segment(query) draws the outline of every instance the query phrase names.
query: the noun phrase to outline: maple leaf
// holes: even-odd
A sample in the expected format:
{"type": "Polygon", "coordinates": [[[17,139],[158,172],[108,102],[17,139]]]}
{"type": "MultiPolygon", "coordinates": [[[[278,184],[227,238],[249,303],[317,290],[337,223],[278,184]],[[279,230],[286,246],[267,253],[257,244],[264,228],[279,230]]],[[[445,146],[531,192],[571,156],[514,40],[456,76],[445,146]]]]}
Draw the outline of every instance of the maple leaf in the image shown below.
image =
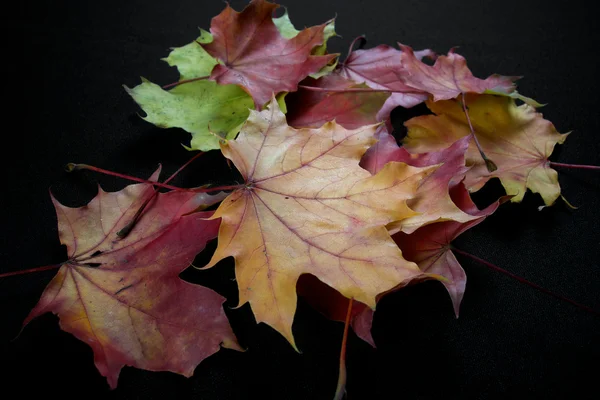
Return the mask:
{"type": "Polygon", "coordinates": [[[390,163],[375,176],[358,166],[358,160],[374,140],[375,125],[348,131],[334,122],[327,123],[319,129],[296,129],[289,127],[276,102],[272,101],[269,109],[261,112],[252,111],[237,140],[221,144],[223,154],[235,164],[246,183],[221,203],[212,218],[222,218],[217,249],[207,268],[214,266],[221,259],[232,255],[236,262],[236,276],[240,292],[240,305],[249,301],[258,322],[265,322],[281,333],[295,347],[291,328],[297,300],[295,285],[301,273],[311,273],[344,295],[374,307],[377,295],[421,275],[415,264],[406,262],[384,227],[388,223],[415,215],[405,204],[414,194],[418,184],[433,168],[418,168],[399,163],[390,163]]]}
{"type": "MultiPolygon", "coordinates": [[[[218,351],[221,343],[226,347],[240,349],[222,308],[224,298],[210,289],[182,281],[178,276],[217,233],[219,221],[207,220],[211,212],[193,212],[220,200],[223,196],[210,196],[188,192],[172,192],[157,195],[149,204],[133,229],[126,237],[119,239],[116,233],[130,222],[139,208],[155,194],[152,186],[147,184],[135,184],[113,194],[102,191],[86,206],[78,208],[65,207],[53,198],[58,218],[58,227],[61,243],[67,246],[69,257],[45,290],[39,302],[25,320],[24,325],[43,313],[52,312],[59,316],[61,328],[93,347],[96,366],[112,388],[116,387],[120,370],[126,365],[153,371],[171,371],[190,377],[200,361],[218,351]]],[[[156,180],[158,172],[151,179],[156,180]]]]}
{"type": "Polygon", "coordinates": [[[373,174],[381,170],[387,162],[393,161],[402,162],[418,167],[422,167],[442,164],[435,172],[423,180],[419,187],[415,198],[408,201],[409,207],[421,214],[388,225],[388,229],[392,234],[401,230],[406,233],[410,233],[422,226],[438,221],[451,220],[464,223],[477,218],[466,213],[459,208],[450,197],[449,189],[464,177],[468,170],[465,166],[465,153],[468,148],[471,137],[467,136],[461,138],[447,148],[436,152],[417,154],[411,154],[404,148],[398,146],[393,136],[386,132],[381,132],[378,143],[366,153],[361,161],[361,165],[373,174]]]}
{"type": "Polygon", "coordinates": [[[205,80],[190,82],[179,85],[168,91],[147,80],[143,79],[143,83],[131,89],[124,87],[127,91],[146,113],[145,120],[161,128],[179,127],[192,134],[192,140],[188,149],[206,151],[219,148],[219,140],[224,139],[234,138],[253,107],[252,99],[241,89],[236,85],[220,85],[214,82],[205,80]]]}
{"type": "Polygon", "coordinates": [[[442,282],[450,295],[456,317],[458,318],[460,305],[463,297],[466,285],[466,275],[463,269],[452,252],[450,243],[461,234],[482,222],[488,216],[495,212],[499,205],[508,200],[510,196],[503,197],[482,210],[478,209],[471,199],[468,192],[462,183],[460,183],[451,188],[450,192],[453,200],[460,209],[474,218],[466,222],[445,221],[424,226],[409,234],[402,232],[396,233],[393,237],[407,259],[416,262],[423,272],[440,275],[449,279],[442,282]]]}
{"type": "Polygon", "coordinates": [[[180,74],[180,81],[184,81],[192,79],[200,78],[209,76],[214,66],[218,64],[218,61],[205,51],[200,44],[210,43],[213,39],[212,34],[200,28],[200,36],[194,41],[184,46],[172,49],[168,57],[162,59],[170,65],[177,67],[180,74]]]}
{"type": "Polygon", "coordinates": [[[254,0],[241,12],[236,12],[228,5],[222,13],[212,19],[210,30],[213,36],[213,42],[201,45],[210,55],[221,61],[212,71],[210,78],[221,84],[237,84],[252,96],[258,110],[271,99],[272,95],[281,92],[296,91],[298,83],[307,76],[320,70],[336,57],[335,55],[318,56],[310,54],[314,48],[324,43],[325,24],[305,29],[291,39],[287,39],[282,36],[273,22],[272,14],[278,5],[261,0],[254,0]]]}
{"type": "MultiPolygon", "coordinates": [[[[392,110],[398,106],[409,108],[421,103],[428,98],[428,94],[421,90],[416,89],[405,84],[404,77],[407,73],[402,65],[401,56],[402,52],[387,45],[380,45],[372,49],[352,51],[341,66],[340,74],[358,83],[364,83],[373,89],[388,90],[394,91],[378,113],[378,121],[387,121],[392,110]]],[[[427,57],[433,57],[434,53],[427,49],[416,53],[416,57],[420,58],[427,57]]]]}
{"type": "Polygon", "coordinates": [[[434,101],[453,99],[463,93],[483,93],[487,90],[492,90],[498,93],[509,94],[515,90],[514,82],[517,78],[494,74],[484,80],[474,77],[472,73],[468,68],[465,58],[450,49],[447,56],[442,55],[436,58],[434,65],[430,66],[422,62],[420,54],[415,54],[410,47],[399,43],[398,44],[402,51],[401,55],[402,65],[405,71],[402,79],[407,86],[432,94],[434,101]]]}
{"type": "MultiPolygon", "coordinates": [[[[297,30],[291,21],[288,13],[286,9],[283,15],[272,19],[280,34],[286,39],[291,39],[297,36],[301,31],[297,30]]],[[[326,25],[323,31],[324,39],[323,44],[314,47],[311,52],[312,55],[325,55],[327,48],[327,41],[331,38],[337,35],[335,31],[335,20],[331,20],[326,25]]]]}
{"type": "MultiPolygon", "coordinates": [[[[281,17],[273,18],[273,22],[282,36],[286,39],[290,39],[295,37],[300,33],[291,22],[287,9],[281,17]]],[[[325,55],[327,52],[327,41],[336,35],[335,28],[335,20],[331,20],[325,27],[323,32],[324,36],[324,40],[323,44],[314,47],[311,52],[312,55],[325,55]]],[[[309,76],[315,79],[325,76],[334,70],[337,66],[338,58],[336,57],[330,61],[328,65],[322,67],[320,71],[310,74],[309,76]]]]}
{"type": "MultiPolygon", "coordinates": [[[[462,183],[457,183],[450,190],[451,198],[463,212],[474,217],[470,221],[463,223],[451,221],[438,222],[420,228],[409,234],[402,232],[397,233],[392,236],[403,252],[404,258],[417,263],[422,272],[447,278],[441,281],[450,295],[456,317],[458,318],[460,305],[466,286],[466,274],[452,253],[450,243],[461,234],[480,223],[497,209],[499,205],[508,200],[509,196],[505,196],[484,209],[480,211],[472,201],[467,191],[462,183]]],[[[344,321],[349,300],[311,275],[303,275],[298,283],[298,293],[314,308],[331,320],[344,321]]],[[[356,335],[375,348],[375,344],[371,332],[374,313],[372,309],[361,303],[353,302],[351,316],[351,324],[356,335]]]]}
{"type": "MultiPolygon", "coordinates": [[[[470,144],[466,154],[466,165],[471,167],[466,174],[465,184],[470,191],[477,191],[490,179],[494,177],[499,178],[507,193],[514,196],[511,201],[518,202],[522,200],[527,188],[541,195],[546,205],[552,205],[561,193],[556,171],[551,168],[547,160],[557,143],[562,144],[568,135],[558,133],[552,123],[546,120],[528,104],[517,106],[513,98],[490,95],[470,95],[466,97],[470,118],[481,145],[486,154],[493,158],[498,167],[497,171],[489,172],[474,143],[470,144]]],[[[427,106],[437,115],[416,117],[406,122],[408,133],[403,143],[407,150],[412,153],[434,152],[444,149],[460,138],[471,134],[460,102],[453,100],[435,102],[427,101],[427,106]]]]}
{"type": "MultiPolygon", "coordinates": [[[[334,120],[339,124],[348,129],[354,129],[363,126],[378,123],[376,116],[390,94],[378,92],[358,92],[354,91],[340,92],[333,92],[306,90],[301,90],[287,95],[286,100],[288,111],[286,116],[289,125],[295,127],[320,127],[326,122],[334,120]]],[[[331,74],[317,80],[309,78],[302,83],[315,88],[339,90],[362,88],[366,85],[358,85],[353,81],[336,74],[331,74]]]]}
{"type": "MultiPolygon", "coordinates": [[[[499,205],[508,200],[510,196],[505,196],[484,209],[480,211],[473,202],[462,182],[452,184],[448,191],[452,201],[458,209],[470,218],[463,222],[447,221],[432,223],[409,233],[401,232],[392,235],[407,260],[416,262],[423,273],[444,277],[447,280],[440,280],[447,290],[451,298],[456,317],[458,318],[460,305],[463,297],[466,285],[466,274],[456,259],[450,248],[450,243],[461,234],[480,223],[497,209],[499,205]]],[[[334,289],[323,283],[311,275],[303,275],[298,282],[298,293],[314,308],[331,320],[344,321],[348,306],[348,299],[334,289]]],[[[352,306],[351,319],[351,325],[356,335],[375,348],[375,344],[371,332],[374,311],[364,304],[355,301],[352,306]]],[[[394,140],[394,146],[388,143],[387,147],[398,149],[395,139],[389,135],[381,137],[378,143],[387,142],[394,140]]]]}

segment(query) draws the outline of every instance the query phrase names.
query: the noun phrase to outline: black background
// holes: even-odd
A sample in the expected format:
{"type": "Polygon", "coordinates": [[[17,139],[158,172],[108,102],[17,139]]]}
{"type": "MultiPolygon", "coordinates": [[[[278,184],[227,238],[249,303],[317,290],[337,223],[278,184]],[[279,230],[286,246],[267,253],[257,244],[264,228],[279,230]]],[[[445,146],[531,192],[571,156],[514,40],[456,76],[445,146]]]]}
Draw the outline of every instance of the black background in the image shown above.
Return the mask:
{"type": "MultiPolygon", "coordinates": [[[[161,163],[169,174],[191,156],[179,143],[188,143],[189,135],[180,129],[160,130],[137,117],[138,108],[120,85],[136,86],[140,75],[163,85],[177,80],[176,70],[162,61],[171,46],[182,46],[196,37],[197,27],[210,28],[210,19],[225,7],[222,1],[14,1],[15,10],[3,10],[3,116],[1,221],[2,241],[0,273],[56,263],[67,257],[57,238],[56,219],[47,188],[65,205],[82,206],[95,195],[97,181],[107,190],[119,190],[128,182],[91,173],[66,174],[61,167],[68,162],[82,162],[146,178],[161,163]]],[[[385,298],[379,305],[374,324],[375,351],[351,334],[348,351],[348,399],[389,399],[598,398],[600,318],[459,256],[469,278],[460,318],[454,319],[449,298],[441,284],[432,282],[416,285],[385,298]]],[[[330,50],[344,53],[355,35],[367,34],[367,47],[400,41],[417,49],[429,47],[441,53],[457,45],[477,76],[494,73],[525,76],[518,90],[548,105],[541,110],[560,132],[575,131],[551,159],[562,162],[600,165],[597,68],[595,57],[599,42],[596,17],[584,1],[508,1],[288,0],[286,4],[296,27],[314,25],[337,15],[336,29],[343,37],[330,40],[330,50]]],[[[302,354],[298,354],[270,327],[255,324],[249,307],[226,311],[246,353],[223,350],[201,363],[192,378],[125,368],[114,392],[94,368],[91,348],[59,329],[56,316],[46,315],[32,322],[14,342],[22,322],[55,272],[51,271],[0,279],[0,390],[4,398],[41,396],[122,398],[277,399],[331,399],[335,388],[342,323],[330,322],[301,302],[293,329],[302,354]]],[[[561,203],[538,212],[539,196],[528,193],[523,204],[509,204],[455,242],[456,246],[600,311],[600,226],[600,172],[570,170],[559,173],[563,194],[580,209],[571,212],[561,203]]],[[[231,182],[223,159],[215,152],[205,155],[175,181],[178,186],[231,182]]],[[[185,271],[184,278],[210,286],[229,298],[225,308],[238,304],[230,259],[209,271],[185,271]]],[[[500,191],[496,182],[476,198],[482,204],[491,202],[500,191]]],[[[402,135],[402,120],[425,109],[394,112],[397,134],[402,135]]],[[[206,262],[215,243],[195,263],[206,262]]],[[[231,1],[239,11],[247,2],[231,1]]]]}

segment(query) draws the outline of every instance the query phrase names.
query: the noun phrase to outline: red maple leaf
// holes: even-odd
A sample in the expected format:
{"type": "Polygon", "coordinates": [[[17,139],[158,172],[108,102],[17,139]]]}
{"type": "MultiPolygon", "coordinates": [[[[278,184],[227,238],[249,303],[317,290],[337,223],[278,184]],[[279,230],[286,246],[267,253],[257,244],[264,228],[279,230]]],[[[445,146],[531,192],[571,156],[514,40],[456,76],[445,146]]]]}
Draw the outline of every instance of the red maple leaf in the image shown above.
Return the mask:
{"type": "Polygon", "coordinates": [[[463,93],[484,93],[487,89],[506,94],[514,92],[515,88],[514,82],[518,77],[510,77],[494,74],[484,80],[475,77],[467,66],[466,59],[451,49],[446,56],[438,56],[433,67],[421,62],[422,56],[419,51],[415,53],[409,46],[398,44],[402,50],[401,61],[404,70],[403,81],[408,87],[431,94],[435,101],[452,99],[463,93]]]}
{"type": "MultiPolygon", "coordinates": [[[[205,246],[206,242],[217,235],[219,221],[206,220],[213,212],[194,212],[199,208],[206,207],[223,197],[187,192],[171,192],[155,196],[151,184],[135,184],[113,194],[102,191],[87,205],[79,208],[65,207],[53,198],[58,218],[59,238],[67,247],[69,257],[45,290],[40,300],[25,321],[24,325],[43,313],[52,312],[59,316],[61,328],[92,346],[96,366],[112,388],[116,387],[121,368],[126,365],[153,371],[171,371],[190,377],[200,361],[219,350],[220,344],[232,348],[239,348],[237,342],[222,308],[224,298],[210,289],[180,280],[179,275],[205,246]],[[151,199],[132,231],[125,238],[118,238],[117,233],[131,222],[138,210],[151,199]]],[[[156,179],[158,172],[151,179],[156,179]]]]}
{"type": "Polygon", "coordinates": [[[258,110],[271,99],[272,95],[285,91],[295,91],[299,82],[310,74],[318,71],[336,57],[336,55],[311,56],[312,49],[324,43],[324,30],[327,23],[305,29],[291,39],[285,39],[279,32],[272,19],[273,12],[279,6],[263,0],[254,0],[241,12],[237,12],[228,5],[222,13],[212,19],[210,31],[215,39],[209,44],[201,44],[208,53],[222,62],[212,69],[210,78],[221,84],[237,84],[252,96],[258,110]]]}
{"type": "Polygon", "coordinates": [[[466,275],[463,269],[456,259],[451,250],[451,242],[464,232],[479,224],[488,216],[495,212],[500,204],[508,200],[511,196],[505,196],[482,210],[478,209],[471,199],[469,194],[462,182],[451,188],[450,195],[455,204],[464,212],[476,218],[466,222],[444,221],[422,227],[410,234],[400,232],[392,236],[406,258],[416,263],[423,272],[440,275],[448,279],[448,281],[442,281],[451,298],[455,314],[458,318],[460,305],[463,297],[466,285],[466,275]]]}
{"type": "Polygon", "coordinates": [[[390,95],[386,92],[368,92],[360,91],[368,87],[359,84],[338,74],[334,73],[316,80],[312,78],[308,78],[301,83],[313,89],[306,88],[286,96],[286,103],[288,110],[286,118],[289,125],[297,128],[306,127],[319,128],[327,122],[334,120],[340,125],[348,129],[355,129],[363,126],[378,123],[377,114],[390,95]]]}
{"type": "MultiPolygon", "coordinates": [[[[374,48],[366,50],[358,50],[351,52],[341,67],[341,74],[346,77],[358,83],[363,83],[374,89],[394,91],[378,113],[378,121],[385,121],[389,119],[390,112],[397,106],[409,108],[421,103],[429,97],[427,92],[407,85],[404,80],[407,73],[402,64],[401,56],[402,52],[387,45],[380,45],[374,48]]],[[[416,57],[420,59],[424,57],[434,57],[434,53],[428,49],[417,52],[416,57]]]]}

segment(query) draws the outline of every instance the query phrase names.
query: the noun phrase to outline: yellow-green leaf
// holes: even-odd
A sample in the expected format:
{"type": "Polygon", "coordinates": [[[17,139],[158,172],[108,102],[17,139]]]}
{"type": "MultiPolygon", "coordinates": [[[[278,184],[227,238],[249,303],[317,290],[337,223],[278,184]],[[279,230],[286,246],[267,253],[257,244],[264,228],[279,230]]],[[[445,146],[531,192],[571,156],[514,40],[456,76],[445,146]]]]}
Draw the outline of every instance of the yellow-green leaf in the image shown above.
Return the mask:
{"type": "Polygon", "coordinates": [[[253,105],[251,97],[236,85],[219,85],[213,81],[203,80],[182,84],[168,91],[153,83],[144,79],[143,83],[131,89],[126,87],[127,91],[147,114],[145,120],[162,128],[179,127],[191,133],[192,137],[189,149],[206,151],[219,148],[219,139],[230,139],[235,138],[253,105]]]}

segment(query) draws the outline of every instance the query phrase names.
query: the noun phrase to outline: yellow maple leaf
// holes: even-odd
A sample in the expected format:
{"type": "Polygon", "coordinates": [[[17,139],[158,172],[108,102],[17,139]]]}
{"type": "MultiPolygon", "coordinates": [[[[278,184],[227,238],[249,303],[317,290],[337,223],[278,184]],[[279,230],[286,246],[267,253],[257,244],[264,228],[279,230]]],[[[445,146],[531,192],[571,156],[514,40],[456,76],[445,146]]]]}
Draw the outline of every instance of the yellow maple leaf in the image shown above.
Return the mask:
{"type": "Polygon", "coordinates": [[[374,176],[359,166],[360,157],[375,142],[374,133],[379,125],[372,125],[349,131],[332,121],[317,129],[295,129],[287,125],[284,115],[274,100],[268,109],[261,112],[252,111],[237,140],[224,142],[221,146],[223,154],[233,162],[245,179],[245,184],[224,200],[212,218],[222,218],[218,247],[207,269],[225,257],[234,256],[236,263],[236,276],[240,293],[240,305],[249,302],[258,322],[265,322],[281,333],[295,347],[292,331],[292,324],[297,302],[296,283],[301,274],[310,273],[349,298],[353,298],[374,308],[378,295],[422,275],[415,263],[406,261],[385,228],[386,224],[416,215],[405,203],[414,196],[419,182],[436,168],[415,168],[402,163],[390,163],[374,176]]]}
{"type": "MultiPolygon", "coordinates": [[[[560,195],[560,188],[556,171],[550,167],[548,159],[557,143],[562,144],[568,135],[557,132],[554,125],[528,104],[517,106],[514,99],[500,95],[466,95],[466,102],[471,121],[483,150],[498,167],[497,171],[489,172],[474,142],[472,140],[466,154],[466,165],[471,167],[466,175],[465,184],[470,191],[477,191],[490,179],[495,177],[499,178],[508,195],[513,195],[511,201],[520,203],[527,189],[540,194],[546,205],[551,205],[560,195]]],[[[422,153],[443,150],[460,138],[471,134],[461,103],[457,99],[437,102],[428,101],[427,105],[436,115],[417,117],[405,122],[408,132],[403,144],[410,153],[422,153]]]]}

